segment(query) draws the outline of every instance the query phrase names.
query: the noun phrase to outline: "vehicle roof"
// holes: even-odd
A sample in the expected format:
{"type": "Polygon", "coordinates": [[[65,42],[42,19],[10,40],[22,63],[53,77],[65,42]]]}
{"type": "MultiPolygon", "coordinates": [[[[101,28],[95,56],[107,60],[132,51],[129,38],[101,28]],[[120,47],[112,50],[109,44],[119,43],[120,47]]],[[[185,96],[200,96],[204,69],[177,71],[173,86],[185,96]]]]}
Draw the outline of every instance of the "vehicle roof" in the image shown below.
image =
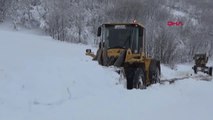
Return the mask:
{"type": "Polygon", "coordinates": [[[197,54],[194,55],[196,56],[206,56],[206,54],[204,52],[203,54],[201,53],[197,54]]]}
{"type": "Polygon", "coordinates": [[[143,24],[137,23],[105,23],[101,25],[137,25],[143,28],[145,28],[143,24]]]}

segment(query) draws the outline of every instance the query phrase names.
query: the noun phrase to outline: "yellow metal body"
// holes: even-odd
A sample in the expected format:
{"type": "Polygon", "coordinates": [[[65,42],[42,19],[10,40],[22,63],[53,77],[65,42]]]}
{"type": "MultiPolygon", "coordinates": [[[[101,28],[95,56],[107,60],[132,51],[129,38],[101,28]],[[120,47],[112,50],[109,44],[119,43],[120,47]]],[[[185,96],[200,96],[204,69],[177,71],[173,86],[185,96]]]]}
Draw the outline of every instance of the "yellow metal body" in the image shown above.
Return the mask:
{"type": "MultiPolygon", "coordinates": [[[[104,61],[107,61],[108,58],[113,58],[117,59],[115,63],[117,63],[119,64],[117,67],[123,67],[128,69],[128,67],[132,67],[137,68],[142,67],[145,73],[146,81],[146,85],[150,85],[152,82],[150,75],[152,75],[153,65],[155,60],[150,57],[146,54],[144,53],[146,52],[145,45],[146,45],[145,40],[145,32],[143,32],[145,29],[145,28],[142,24],[134,23],[111,23],[107,24],[107,23],[104,25],[133,25],[133,26],[142,28],[143,35],[142,42],[143,46],[140,46],[139,50],[141,50],[141,52],[135,53],[133,53],[131,49],[117,48],[105,48],[104,44],[102,43],[105,41],[100,42],[99,47],[99,48],[96,55],[89,50],[86,53],[86,55],[93,57],[94,60],[98,60],[99,64],[106,66],[109,66],[109,64],[105,64],[104,61]],[[124,54],[123,54],[125,51],[125,57],[124,54]],[[121,60],[123,62],[120,62],[121,60]],[[121,64],[118,63],[123,63],[121,64]],[[119,62],[117,62],[118,60],[119,62]]],[[[98,34],[99,37],[103,35],[102,34],[98,34]]],[[[160,69],[160,66],[158,66],[159,67],[155,69],[160,69]]],[[[117,64],[112,64],[116,66],[117,64]]],[[[160,65],[160,61],[159,64],[160,65]]],[[[110,62],[111,64],[111,61],[110,62]]]]}
{"type": "MultiPolygon", "coordinates": [[[[128,49],[126,53],[126,55],[124,63],[133,64],[137,63],[140,64],[144,64],[145,68],[146,76],[146,82],[147,84],[151,84],[149,76],[150,66],[152,58],[149,57],[144,54],[143,52],[139,54],[135,54],[131,52],[131,49],[128,49]]],[[[118,49],[111,49],[107,50],[107,56],[110,57],[119,57],[120,53],[125,49],[116,48],[118,49]]]]}
{"type": "Polygon", "coordinates": [[[119,56],[122,51],[124,51],[124,49],[116,48],[115,49],[111,49],[107,50],[107,56],[110,57],[119,57],[119,56]]]}

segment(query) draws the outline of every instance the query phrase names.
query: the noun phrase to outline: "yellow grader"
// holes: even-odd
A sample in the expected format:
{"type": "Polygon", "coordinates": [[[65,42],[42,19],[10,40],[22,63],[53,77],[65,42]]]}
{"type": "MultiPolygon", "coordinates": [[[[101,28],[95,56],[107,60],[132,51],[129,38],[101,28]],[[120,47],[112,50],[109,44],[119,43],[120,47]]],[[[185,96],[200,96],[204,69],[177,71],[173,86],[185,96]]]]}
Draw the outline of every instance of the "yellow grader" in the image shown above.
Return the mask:
{"type": "Polygon", "coordinates": [[[93,57],[93,60],[97,60],[100,65],[105,66],[115,66],[125,71],[120,74],[122,74],[123,73],[125,77],[127,85],[127,89],[134,89],[132,88],[141,89],[145,88],[148,86],[152,84],[160,82],[160,76],[161,72],[160,61],[159,61],[148,56],[146,48],[145,31],[145,27],[141,24],[135,22],[133,23],[116,23],[102,24],[98,29],[97,36],[100,37],[99,49],[97,51],[96,55],[89,49],[86,50],[86,55],[93,57]]]}
{"type": "Polygon", "coordinates": [[[196,55],[192,58],[195,60],[195,65],[191,68],[193,69],[195,74],[197,74],[198,71],[205,73],[211,76],[212,76],[212,67],[207,67],[206,65],[208,61],[208,59],[207,54],[194,54],[196,55]]]}

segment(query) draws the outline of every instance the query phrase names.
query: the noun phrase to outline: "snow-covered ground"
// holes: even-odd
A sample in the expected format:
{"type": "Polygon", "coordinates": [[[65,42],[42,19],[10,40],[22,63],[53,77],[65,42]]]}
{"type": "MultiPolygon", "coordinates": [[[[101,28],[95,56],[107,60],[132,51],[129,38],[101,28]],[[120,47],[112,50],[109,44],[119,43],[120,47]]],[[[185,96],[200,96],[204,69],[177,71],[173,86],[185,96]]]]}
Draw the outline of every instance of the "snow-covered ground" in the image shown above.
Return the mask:
{"type": "MultiPolygon", "coordinates": [[[[20,32],[10,30],[0,26],[0,120],[135,120],[133,119],[155,120],[213,120],[213,82],[202,81],[190,78],[185,80],[175,82],[174,84],[168,84],[162,85],[158,84],[150,86],[145,90],[126,90],[122,84],[119,84],[119,75],[115,72],[113,68],[100,67],[97,62],[93,61],[88,57],[84,55],[86,48],[91,48],[91,46],[79,45],[53,40],[49,37],[24,31],[20,32]]],[[[177,70],[172,70],[162,65],[162,77],[166,79],[168,78],[179,77],[186,75],[193,74],[190,64],[177,65],[177,70]]]]}

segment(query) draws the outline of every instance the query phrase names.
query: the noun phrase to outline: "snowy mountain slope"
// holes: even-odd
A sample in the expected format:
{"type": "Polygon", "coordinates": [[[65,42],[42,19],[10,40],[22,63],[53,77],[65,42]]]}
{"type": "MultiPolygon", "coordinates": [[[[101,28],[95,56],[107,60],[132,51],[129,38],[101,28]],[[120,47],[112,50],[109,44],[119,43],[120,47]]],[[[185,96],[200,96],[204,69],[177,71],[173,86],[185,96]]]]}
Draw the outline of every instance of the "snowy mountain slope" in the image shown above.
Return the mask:
{"type": "MultiPolygon", "coordinates": [[[[120,76],[115,73],[113,68],[102,67],[83,54],[86,48],[91,48],[91,46],[79,45],[56,41],[47,36],[35,35],[31,33],[19,32],[4,29],[0,28],[0,119],[3,120],[74,120],[128,120],[136,119],[155,120],[157,119],[161,120],[198,120],[202,119],[209,120],[213,119],[212,113],[213,109],[213,81],[209,82],[192,79],[183,80],[171,85],[167,84],[163,85],[156,84],[149,87],[145,90],[137,90],[127,91],[122,84],[117,85],[120,76]]],[[[163,65],[163,78],[170,78],[180,76],[186,73],[192,73],[190,65],[178,66],[177,71],[171,70],[163,65]]]]}

